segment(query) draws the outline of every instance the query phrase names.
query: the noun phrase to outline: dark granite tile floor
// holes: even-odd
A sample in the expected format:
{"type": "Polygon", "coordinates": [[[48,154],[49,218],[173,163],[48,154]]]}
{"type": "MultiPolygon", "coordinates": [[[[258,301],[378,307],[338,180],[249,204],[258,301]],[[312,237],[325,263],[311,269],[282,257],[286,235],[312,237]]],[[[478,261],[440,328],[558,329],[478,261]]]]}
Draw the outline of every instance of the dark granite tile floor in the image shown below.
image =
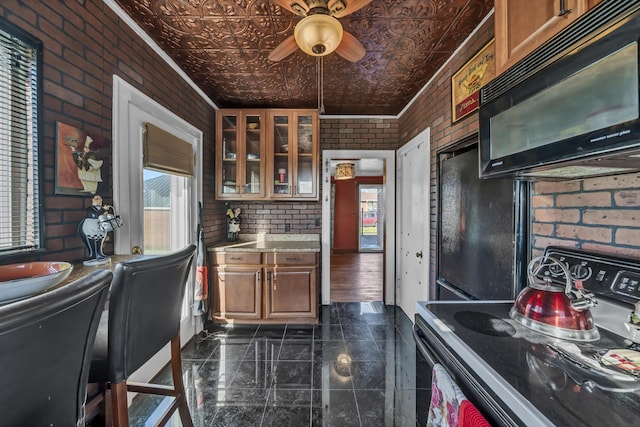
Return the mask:
{"type": "MultiPolygon", "coordinates": [[[[271,426],[325,426],[348,427],[388,426],[403,427],[424,426],[430,395],[430,367],[417,351],[411,331],[412,323],[400,309],[374,302],[361,303],[340,303],[322,306],[318,325],[261,325],[228,327],[216,326],[189,342],[183,350],[184,379],[193,420],[196,427],[271,426]]],[[[169,404],[168,398],[144,396],[134,398],[130,412],[131,426],[152,425],[160,408],[169,404]]],[[[162,383],[171,382],[169,372],[166,368],[155,381],[162,383]]],[[[181,426],[176,415],[172,425],[181,426]]]]}

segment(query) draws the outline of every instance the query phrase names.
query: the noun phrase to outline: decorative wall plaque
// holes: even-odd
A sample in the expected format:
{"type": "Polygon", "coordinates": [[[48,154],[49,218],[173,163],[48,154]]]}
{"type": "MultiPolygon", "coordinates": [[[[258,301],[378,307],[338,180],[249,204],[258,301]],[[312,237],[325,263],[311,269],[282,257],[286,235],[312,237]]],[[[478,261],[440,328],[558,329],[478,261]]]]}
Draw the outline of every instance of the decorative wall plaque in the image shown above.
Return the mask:
{"type": "Polygon", "coordinates": [[[474,111],[479,107],[479,102],[480,88],[495,77],[495,45],[493,38],[470,60],[453,75],[451,84],[452,88],[452,123],[468,115],[474,111]]]}

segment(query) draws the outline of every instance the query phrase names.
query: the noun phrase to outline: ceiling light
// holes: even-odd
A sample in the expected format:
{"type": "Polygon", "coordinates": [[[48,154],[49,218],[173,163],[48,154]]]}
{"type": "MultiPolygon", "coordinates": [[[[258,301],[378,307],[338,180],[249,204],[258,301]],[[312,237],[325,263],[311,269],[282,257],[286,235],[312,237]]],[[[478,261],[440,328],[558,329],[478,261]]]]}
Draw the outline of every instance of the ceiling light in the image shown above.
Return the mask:
{"type": "Polygon", "coordinates": [[[342,40],[343,32],[342,26],[338,20],[330,16],[323,14],[313,14],[302,19],[296,26],[294,30],[294,37],[300,49],[309,55],[314,56],[324,56],[334,51],[338,46],[342,40]]]}
{"type": "Polygon", "coordinates": [[[340,180],[353,179],[355,176],[355,163],[338,163],[335,170],[334,177],[335,180],[340,180]]]}

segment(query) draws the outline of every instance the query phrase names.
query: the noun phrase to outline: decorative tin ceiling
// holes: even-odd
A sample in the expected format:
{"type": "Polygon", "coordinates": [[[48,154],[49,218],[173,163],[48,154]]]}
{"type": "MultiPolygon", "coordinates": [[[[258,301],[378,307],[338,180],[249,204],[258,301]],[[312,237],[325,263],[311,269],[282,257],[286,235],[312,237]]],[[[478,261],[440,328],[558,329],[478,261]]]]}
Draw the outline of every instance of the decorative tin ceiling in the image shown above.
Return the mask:
{"type": "MultiPolygon", "coordinates": [[[[272,49],[292,34],[299,17],[267,0],[116,0],[119,4],[183,69],[219,107],[318,108],[318,86],[317,59],[299,51],[279,62],[271,62],[267,58],[272,49]]],[[[494,0],[373,0],[366,7],[339,19],[345,29],[360,41],[367,51],[362,61],[352,63],[333,53],[324,58],[324,100],[325,114],[373,115],[397,115],[427,82],[492,8],[494,0]]]]}

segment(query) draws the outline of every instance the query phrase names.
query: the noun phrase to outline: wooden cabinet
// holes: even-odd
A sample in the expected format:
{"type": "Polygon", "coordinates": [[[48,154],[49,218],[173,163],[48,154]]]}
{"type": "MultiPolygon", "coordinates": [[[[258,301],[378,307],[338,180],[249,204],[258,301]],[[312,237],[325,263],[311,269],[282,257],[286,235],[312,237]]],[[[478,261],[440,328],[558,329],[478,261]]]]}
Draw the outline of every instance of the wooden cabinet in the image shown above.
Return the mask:
{"type": "Polygon", "coordinates": [[[260,253],[223,253],[217,252],[210,255],[210,262],[213,266],[211,280],[213,292],[212,296],[213,300],[214,316],[218,317],[251,320],[257,320],[262,318],[262,269],[260,253]]]}
{"type": "Polygon", "coordinates": [[[318,289],[317,284],[317,253],[299,253],[283,252],[269,253],[209,252],[209,261],[212,266],[211,283],[211,298],[210,305],[213,309],[213,320],[257,323],[261,322],[270,323],[315,323],[317,319],[318,289]]]}
{"type": "Polygon", "coordinates": [[[317,308],[317,287],[316,283],[317,271],[317,259],[316,254],[293,253],[270,253],[265,255],[265,271],[267,284],[265,288],[265,319],[316,318],[317,308]]]}
{"type": "Polygon", "coordinates": [[[216,198],[221,199],[263,199],[266,193],[265,180],[266,163],[265,148],[265,112],[261,110],[252,111],[232,110],[219,110],[217,115],[216,174],[216,198]]]}
{"type": "Polygon", "coordinates": [[[273,110],[268,112],[268,132],[267,137],[269,161],[267,167],[268,196],[273,199],[318,199],[318,184],[319,146],[318,142],[319,128],[319,121],[315,110],[300,110],[296,111],[282,110],[273,110]]]}
{"type": "Polygon", "coordinates": [[[319,122],[316,110],[217,110],[216,162],[216,195],[217,199],[236,200],[254,200],[277,199],[300,200],[318,200],[319,161],[319,122]]]}
{"type": "Polygon", "coordinates": [[[496,74],[499,74],[523,58],[577,19],[602,0],[540,0],[533,3],[527,0],[495,0],[495,24],[496,74]]]}

